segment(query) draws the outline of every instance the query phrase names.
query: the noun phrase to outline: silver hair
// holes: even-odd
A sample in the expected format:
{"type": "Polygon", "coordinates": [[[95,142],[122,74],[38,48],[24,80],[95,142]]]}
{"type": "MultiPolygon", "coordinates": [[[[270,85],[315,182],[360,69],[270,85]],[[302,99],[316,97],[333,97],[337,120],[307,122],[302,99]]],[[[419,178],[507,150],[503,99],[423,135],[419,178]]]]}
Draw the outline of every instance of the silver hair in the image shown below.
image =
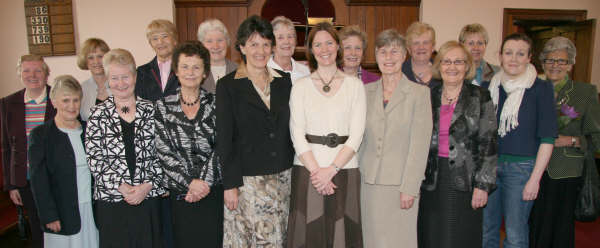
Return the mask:
{"type": "Polygon", "coordinates": [[[576,52],[576,48],[574,44],[569,39],[565,37],[558,36],[553,38],[552,38],[546,42],[542,51],[539,56],[539,59],[542,63],[546,59],[548,54],[556,51],[563,50],[567,52],[569,64],[575,64],[576,52]]]}
{"type": "Polygon", "coordinates": [[[203,42],[205,36],[208,31],[220,31],[225,37],[228,47],[230,44],[230,39],[228,31],[226,27],[223,22],[217,19],[210,19],[203,22],[199,25],[197,33],[197,37],[199,41],[203,42]]]}

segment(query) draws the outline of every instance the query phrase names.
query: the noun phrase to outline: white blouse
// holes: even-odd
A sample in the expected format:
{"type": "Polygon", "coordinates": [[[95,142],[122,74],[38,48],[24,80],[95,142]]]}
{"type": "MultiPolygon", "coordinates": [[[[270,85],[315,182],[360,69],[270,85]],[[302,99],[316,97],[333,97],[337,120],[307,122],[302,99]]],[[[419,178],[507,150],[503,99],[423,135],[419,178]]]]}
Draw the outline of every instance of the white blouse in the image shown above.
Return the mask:
{"type": "MultiPolygon", "coordinates": [[[[363,84],[360,79],[345,75],[342,84],[336,94],[331,96],[324,96],[315,86],[311,77],[305,77],[300,79],[293,85],[290,98],[290,130],[296,154],[293,164],[303,166],[298,156],[308,151],[312,151],[317,162],[320,167],[328,167],[334,160],[344,145],[356,152],[361,144],[365,127],[366,113],[366,98],[363,84]],[[305,138],[305,134],[323,136],[331,133],[335,133],[340,136],[349,136],[345,144],[332,148],[325,145],[309,143],[305,138]]],[[[356,155],[342,168],[347,169],[358,167],[356,155]]]]}
{"type": "Polygon", "coordinates": [[[283,70],[274,60],[272,55],[267,64],[268,67],[286,72],[286,73],[290,73],[292,84],[295,84],[298,79],[305,77],[310,75],[310,71],[309,67],[296,61],[292,58],[291,57],[292,70],[290,71],[283,70]]]}

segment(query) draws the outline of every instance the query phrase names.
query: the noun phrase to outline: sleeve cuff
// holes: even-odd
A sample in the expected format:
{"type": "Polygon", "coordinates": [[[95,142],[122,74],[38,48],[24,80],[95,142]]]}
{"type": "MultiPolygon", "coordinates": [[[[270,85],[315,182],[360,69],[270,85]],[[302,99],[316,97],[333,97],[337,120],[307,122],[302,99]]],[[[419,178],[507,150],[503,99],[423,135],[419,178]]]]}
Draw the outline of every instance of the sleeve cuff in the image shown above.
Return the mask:
{"type": "Polygon", "coordinates": [[[555,141],[555,139],[551,137],[547,137],[545,138],[541,138],[540,142],[546,144],[551,144],[553,145],[555,141]]]}

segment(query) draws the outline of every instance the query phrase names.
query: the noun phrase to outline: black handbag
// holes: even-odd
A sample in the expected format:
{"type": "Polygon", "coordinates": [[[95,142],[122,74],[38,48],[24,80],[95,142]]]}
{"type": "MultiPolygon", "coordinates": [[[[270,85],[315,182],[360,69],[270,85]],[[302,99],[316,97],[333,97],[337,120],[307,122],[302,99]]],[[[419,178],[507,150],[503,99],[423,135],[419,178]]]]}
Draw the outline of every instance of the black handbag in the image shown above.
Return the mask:
{"type": "Polygon", "coordinates": [[[598,171],[594,160],[594,156],[586,156],[586,157],[582,174],[582,181],[574,212],[575,220],[582,222],[594,222],[600,214],[600,181],[598,171]]]}

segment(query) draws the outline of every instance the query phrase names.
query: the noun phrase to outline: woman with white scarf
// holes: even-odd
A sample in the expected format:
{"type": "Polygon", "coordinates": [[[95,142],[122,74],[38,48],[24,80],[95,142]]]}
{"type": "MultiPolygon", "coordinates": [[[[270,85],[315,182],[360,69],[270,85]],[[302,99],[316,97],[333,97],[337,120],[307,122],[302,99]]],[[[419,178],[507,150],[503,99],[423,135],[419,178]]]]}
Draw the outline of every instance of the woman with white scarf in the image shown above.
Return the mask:
{"type": "Polygon", "coordinates": [[[494,76],[489,84],[489,90],[497,112],[498,126],[498,146],[497,189],[489,197],[487,205],[484,210],[483,237],[483,247],[488,248],[500,247],[500,226],[504,217],[506,232],[506,238],[504,242],[504,247],[529,247],[528,235],[529,231],[528,222],[530,212],[539,190],[540,180],[546,168],[553,149],[554,139],[557,135],[557,119],[554,98],[553,87],[551,83],[537,78],[537,73],[534,66],[530,62],[532,53],[531,48],[532,42],[530,38],[523,34],[512,34],[505,38],[501,46],[500,59],[503,68],[494,76]]]}

